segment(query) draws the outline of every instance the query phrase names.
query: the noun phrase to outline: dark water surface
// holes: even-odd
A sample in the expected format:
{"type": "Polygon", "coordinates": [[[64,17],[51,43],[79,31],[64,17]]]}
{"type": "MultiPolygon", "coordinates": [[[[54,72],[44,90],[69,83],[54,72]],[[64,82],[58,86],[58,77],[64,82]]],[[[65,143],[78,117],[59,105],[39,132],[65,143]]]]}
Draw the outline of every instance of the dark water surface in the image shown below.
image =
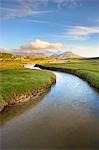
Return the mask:
{"type": "Polygon", "coordinates": [[[52,87],[52,88],[47,94],[42,96],[36,100],[31,101],[23,105],[19,106],[8,107],[2,112],[1,117],[1,121],[2,121],[0,129],[1,133],[1,145],[2,149],[16,149],[21,148],[22,150],[26,148],[27,149],[45,149],[50,148],[48,149],[63,148],[63,149],[70,148],[99,148],[99,94],[84,81],[73,75],[65,73],[55,72],[57,79],[56,85],[52,87]]]}

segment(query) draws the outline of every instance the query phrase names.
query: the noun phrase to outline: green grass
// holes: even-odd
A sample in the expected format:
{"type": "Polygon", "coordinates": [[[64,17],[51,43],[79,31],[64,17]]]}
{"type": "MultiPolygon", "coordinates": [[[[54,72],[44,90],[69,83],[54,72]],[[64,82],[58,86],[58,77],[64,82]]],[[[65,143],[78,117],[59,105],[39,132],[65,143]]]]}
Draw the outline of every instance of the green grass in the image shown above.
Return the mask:
{"type": "Polygon", "coordinates": [[[1,79],[0,92],[1,93],[0,100],[0,107],[2,107],[4,105],[9,103],[15,99],[15,98],[25,94],[25,95],[29,95],[32,92],[38,89],[44,88],[50,84],[51,84],[52,80],[55,80],[55,76],[52,72],[48,71],[37,70],[33,70],[22,68],[23,64],[19,63],[20,62],[16,63],[12,61],[11,62],[1,63],[5,66],[4,67],[2,66],[0,70],[1,75],[1,79]]]}
{"type": "Polygon", "coordinates": [[[66,72],[75,74],[76,75],[86,80],[87,81],[93,86],[98,89],[99,89],[99,60],[82,59],[81,59],[77,59],[73,60],[69,60],[69,61],[65,63],[49,64],[42,65],[48,68],[47,69],[57,70],[66,72]]]}
{"type": "Polygon", "coordinates": [[[88,70],[94,72],[99,72],[99,60],[94,60],[96,61],[92,60],[94,61],[90,60],[77,60],[79,61],[74,62],[76,61],[72,61],[65,63],[50,64],[45,64],[48,66],[49,66],[53,67],[51,66],[55,67],[68,68],[79,69],[84,70],[88,70]]]}
{"type": "Polygon", "coordinates": [[[60,63],[48,64],[44,64],[44,62],[46,63],[48,60],[45,59],[45,62],[44,60],[11,60],[3,61],[1,62],[0,71],[1,78],[0,93],[1,93],[0,100],[0,105],[1,109],[2,107],[15,99],[15,97],[18,97],[22,95],[27,94],[27,95],[36,90],[48,86],[46,85],[51,84],[52,79],[55,79],[55,75],[48,71],[32,70],[26,69],[22,66],[25,64],[32,64],[43,62],[45,68],[46,66],[48,70],[49,69],[62,71],[72,73],[84,79],[90,83],[93,86],[98,89],[99,89],[99,60],[78,59],[72,60],[67,61],[69,62],[64,63],[60,63]]]}

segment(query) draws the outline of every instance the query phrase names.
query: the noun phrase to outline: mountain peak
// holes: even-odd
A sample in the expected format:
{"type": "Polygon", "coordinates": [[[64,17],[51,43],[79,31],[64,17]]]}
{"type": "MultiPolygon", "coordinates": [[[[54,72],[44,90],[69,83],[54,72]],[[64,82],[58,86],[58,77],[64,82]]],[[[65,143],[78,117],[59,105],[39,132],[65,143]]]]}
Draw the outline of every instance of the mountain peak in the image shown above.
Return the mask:
{"type": "Polygon", "coordinates": [[[68,51],[65,52],[61,54],[60,54],[56,55],[58,54],[52,56],[53,58],[62,59],[67,59],[74,58],[78,58],[82,57],[78,55],[73,53],[74,52],[68,51]]]}

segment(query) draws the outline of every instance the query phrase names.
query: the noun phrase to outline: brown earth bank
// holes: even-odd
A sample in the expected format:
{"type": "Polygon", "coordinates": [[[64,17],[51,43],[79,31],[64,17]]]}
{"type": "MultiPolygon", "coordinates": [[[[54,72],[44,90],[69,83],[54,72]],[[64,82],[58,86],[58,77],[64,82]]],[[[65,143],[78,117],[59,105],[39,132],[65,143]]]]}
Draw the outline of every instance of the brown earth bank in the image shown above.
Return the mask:
{"type": "Polygon", "coordinates": [[[99,86],[98,85],[93,83],[91,79],[90,81],[90,78],[87,76],[86,75],[84,72],[80,72],[80,69],[74,68],[76,69],[72,68],[67,68],[53,67],[54,66],[50,67],[52,66],[48,66],[37,64],[36,63],[35,67],[40,67],[38,68],[49,70],[63,72],[69,73],[75,75],[80,78],[88,82],[90,85],[90,86],[94,87],[99,93],[99,86]]]}
{"type": "Polygon", "coordinates": [[[51,84],[49,84],[45,87],[40,88],[36,89],[29,93],[23,94],[19,96],[17,96],[9,102],[7,103],[6,103],[0,107],[0,112],[2,112],[3,111],[5,107],[15,105],[19,105],[24,103],[30,100],[34,100],[35,99],[41,95],[45,93],[56,83],[56,79],[52,79],[51,84]]]}

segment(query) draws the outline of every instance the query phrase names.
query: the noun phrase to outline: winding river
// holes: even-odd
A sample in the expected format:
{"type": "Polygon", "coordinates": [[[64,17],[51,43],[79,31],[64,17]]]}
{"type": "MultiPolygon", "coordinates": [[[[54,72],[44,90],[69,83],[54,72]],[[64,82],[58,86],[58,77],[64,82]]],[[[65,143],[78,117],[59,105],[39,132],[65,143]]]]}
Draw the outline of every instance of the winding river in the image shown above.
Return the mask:
{"type": "Polygon", "coordinates": [[[13,106],[12,108],[9,107],[4,110],[1,115],[1,125],[0,129],[1,133],[1,145],[2,149],[19,149],[17,148],[26,149],[52,149],[63,148],[64,150],[67,148],[99,148],[99,95],[97,91],[88,85],[88,83],[77,77],[73,75],[65,73],[55,72],[57,80],[56,84],[52,87],[50,91],[44,95],[43,95],[37,99],[32,101],[32,100],[22,105],[13,106]]]}

